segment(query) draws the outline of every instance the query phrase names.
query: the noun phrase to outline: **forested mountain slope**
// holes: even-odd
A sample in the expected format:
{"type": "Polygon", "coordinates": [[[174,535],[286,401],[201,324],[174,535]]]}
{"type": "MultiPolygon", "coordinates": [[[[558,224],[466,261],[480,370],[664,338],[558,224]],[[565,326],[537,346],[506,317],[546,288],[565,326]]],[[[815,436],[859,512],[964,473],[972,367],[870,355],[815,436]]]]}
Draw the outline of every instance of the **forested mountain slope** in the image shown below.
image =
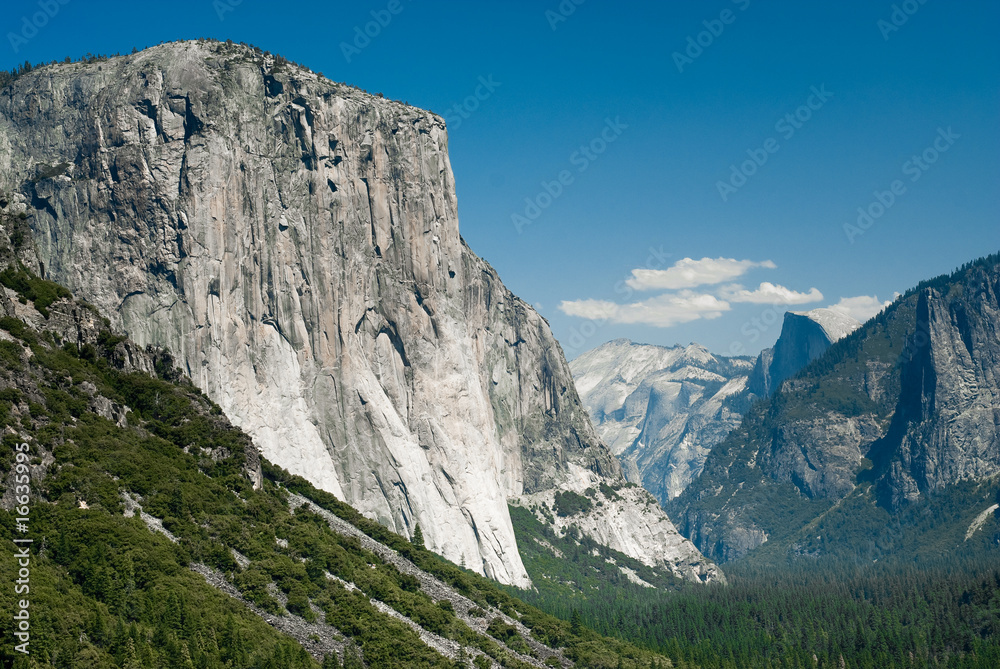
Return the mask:
{"type": "MultiPolygon", "coordinates": [[[[994,255],[970,263],[953,274],[922,283],[792,378],[772,398],[754,405],[738,428],[710,453],[701,477],[667,508],[686,534],[707,554],[723,561],[739,558],[768,541],[761,554],[780,560],[796,556],[833,556],[870,561],[902,552],[931,555],[964,550],[966,533],[972,522],[996,501],[1000,466],[1000,256],[994,255]]],[[[981,531],[988,536],[996,521],[989,514],[981,531]]]]}
{"type": "MultiPolygon", "coordinates": [[[[114,331],[94,307],[73,299],[66,288],[42,279],[26,222],[6,196],[0,201],[0,406],[4,448],[0,454],[0,529],[6,537],[29,538],[30,591],[20,596],[30,600],[30,657],[13,650],[14,620],[7,614],[0,623],[4,666],[102,669],[251,667],[281,669],[342,667],[629,667],[670,666],[663,657],[544,614],[499,590],[495,583],[450,564],[421,546],[394,534],[323,491],[260,458],[249,436],[231,425],[220,410],[174,368],[174,359],[162,349],[140,347],[114,331]],[[27,506],[19,498],[18,484],[31,487],[27,506]]],[[[0,590],[0,607],[14,612],[16,595],[10,587],[0,590]]],[[[13,563],[7,550],[4,571],[13,563]]]]}

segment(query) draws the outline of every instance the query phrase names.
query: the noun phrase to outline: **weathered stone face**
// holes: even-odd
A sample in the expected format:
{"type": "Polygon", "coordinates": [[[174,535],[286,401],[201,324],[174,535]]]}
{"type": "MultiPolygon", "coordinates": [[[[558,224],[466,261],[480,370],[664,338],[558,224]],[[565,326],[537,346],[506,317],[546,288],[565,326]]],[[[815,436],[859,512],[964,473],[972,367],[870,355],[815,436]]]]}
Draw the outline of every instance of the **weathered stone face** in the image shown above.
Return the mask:
{"type": "Polygon", "coordinates": [[[760,397],[768,397],[778,390],[786,379],[790,378],[812,361],[820,357],[832,344],[860,327],[861,323],[851,317],[826,308],[820,308],[805,312],[785,312],[780,337],[773,348],[763,351],[757,360],[748,383],[748,391],[760,397]]]}
{"type": "Polygon", "coordinates": [[[709,451],[740,423],[741,415],[731,407],[731,399],[744,395],[748,377],[753,364],[752,359],[716,357],[699,345],[668,348],[616,340],[581,355],[570,363],[583,402],[590,413],[599,435],[619,458],[630,480],[641,483],[664,504],[678,495],[699,475],[709,451]]]}
{"type": "Polygon", "coordinates": [[[506,289],[490,266],[470,251],[459,236],[455,192],[443,119],[433,114],[362,93],[245,47],[181,41],[101,63],[49,66],[21,78],[0,104],[0,180],[6,190],[23,190],[29,198],[31,221],[48,274],[98,306],[137,342],[167,346],[191,377],[274,462],[326,489],[396,531],[408,536],[419,522],[429,548],[503,582],[528,585],[506,506],[507,498],[562,486],[570,463],[619,481],[621,468],[596,436],[579,402],[565,360],[544,319],[506,289]]]}
{"type": "Polygon", "coordinates": [[[880,487],[883,501],[891,508],[915,501],[922,495],[959,481],[986,480],[1000,473],[1000,299],[1000,269],[993,266],[992,270],[974,268],[963,282],[943,288],[927,288],[919,294],[916,307],[916,326],[900,358],[902,389],[893,421],[885,438],[876,444],[874,457],[878,457],[887,471],[880,487]]]}

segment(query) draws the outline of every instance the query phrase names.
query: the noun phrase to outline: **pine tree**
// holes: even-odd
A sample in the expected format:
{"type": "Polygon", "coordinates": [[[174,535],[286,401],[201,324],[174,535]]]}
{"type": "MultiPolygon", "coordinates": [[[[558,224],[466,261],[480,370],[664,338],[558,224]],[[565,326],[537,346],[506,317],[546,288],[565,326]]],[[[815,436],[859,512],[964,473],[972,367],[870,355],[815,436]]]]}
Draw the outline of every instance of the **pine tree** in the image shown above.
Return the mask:
{"type": "Polygon", "coordinates": [[[582,629],[582,623],[580,614],[578,609],[574,609],[571,614],[570,627],[570,631],[572,635],[577,636],[581,635],[582,629]]]}
{"type": "Polygon", "coordinates": [[[343,669],[364,669],[364,664],[360,656],[360,654],[356,646],[345,646],[344,652],[343,665],[343,669]]]}
{"type": "Polygon", "coordinates": [[[142,669],[142,666],[138,658],[134,641],[130,637],[127,641],[124,660],[122,665],[122,669],[142,669]]]}
{"type": "Polygon", "coordinates": [[[417,523],[415,527],[411,542],[415,546],[419,548],[425,548],[423,533],[419,523],[417,523]]]}
{"type": "Polygon", "coordinates": [[[321,669],[341,669],[342,665],[336,653],[332,652],[325,656],[321,665],[321,669]]]}
{"type": "Polygon", "coordinates": [[[195,669],[195,666],[190,655],[188,644],[185,642],[181,642],[180,661],[180,666],[184,669],[195,669]]]}

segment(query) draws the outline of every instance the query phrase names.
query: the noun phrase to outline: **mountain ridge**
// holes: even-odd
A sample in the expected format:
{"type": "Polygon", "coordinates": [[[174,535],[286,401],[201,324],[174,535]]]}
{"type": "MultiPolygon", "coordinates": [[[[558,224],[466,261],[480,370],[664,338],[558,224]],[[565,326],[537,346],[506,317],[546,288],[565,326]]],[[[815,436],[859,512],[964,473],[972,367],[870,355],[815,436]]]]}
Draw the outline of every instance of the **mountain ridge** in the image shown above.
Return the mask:
{"type": "Polygon", "coordinates": [[[788,378],[860,325],[855,319],[834,310],[821,308],[805,312],[786,312],[777,342],[754,358],[716,356],[696,343],[667,347],[634,343],[627,339],[615,339],[577,357],[570,364],[580,395],[602,439],[621,461],[629,480],[643,483],[664,505],[677,496],[699,475],[709,451],[739,424],[743,414],[757,398],[769,396],[788,378]]]}
{"type": "MultiPolygon", "coordinates": [[[[844,523],[845,509],[853,509],[857,532],[837,530],[859,551],[874,529],[862,518],[892,518],[909,508],[931,509],[941,495],[955,495],[953,505],[971,517],[958,523],[965,530],[998,474],[998,389],[994,372],[1000,341],[995,327],[1000,279],[1000,255],[991,255],[968,263],[955,272],[920,283],[866,324],[837,343],[784,384],[775,395],[755,406],[737,429],[711,452],[700,480],[669,506],[685,534],[718,560],[739,559],[768,541],[778,544],[764,552],[780,556],[782,551],[815,551],[822,535],[808,539],[799,530],[820,523],[844,523]],[[967,480],[975,484],[966,494],[957,492],[967,480]]],[[[920,541],[903,532],[895,545],[884,535],[886,555],[890,546],[920,541]]],[[[845,552],[827,545],[819,553],[845,552]]]]}
{"type": "Polygon", "coordinates": [[[713,355],[700,345],[665,347],[641,344],[619,339],[582,354],[570,363],[579,392],[601,437],[621,461],[631,481],[643,484],[663,503],[680,492],[700,470],[701,462],[711,446],[738,423],[739,414],[731,410],[728,400],[744,389],[752,364],[748,358],[728,358],[713,355]]]}

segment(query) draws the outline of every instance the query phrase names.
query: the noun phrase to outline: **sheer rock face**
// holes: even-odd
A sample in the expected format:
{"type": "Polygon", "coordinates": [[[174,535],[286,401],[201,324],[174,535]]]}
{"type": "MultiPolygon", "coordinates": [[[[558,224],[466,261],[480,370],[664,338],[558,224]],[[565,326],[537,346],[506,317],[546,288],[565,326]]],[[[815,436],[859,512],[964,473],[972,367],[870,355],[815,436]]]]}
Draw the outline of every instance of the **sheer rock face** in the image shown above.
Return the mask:
{"type": "Polygon", "coordinates": [[[901,392],[893,421],[885,438],[874,445],[872,458],[886,470],[880,485],[880,498],[891,508],[914,502],[922,495],[959,481],[983,480],[1000,474],[1000,298],[1000,270],[995,266],[990,269],[974,268],[963,281],[944,288],[926,288],[919,293],[916,306],[916,326],[901,359],[901,392]]]}
{"type": "Polygon", "coordinates": [[[756,362],[748,384],[749,391],[759,397],[767,397],[779,389],[784,381],[793,376],[810,362],[818,358],[835,342],[857,329],[861,324],[854,318],[827,308],[820,308],[805,312],[786,312],[779,338],[773,348],[763,351],[756,362]]]}
{"type": "Polygon", "coordinates": [[[48,66],[19,78],[0,102],[0,185],[29,197],[29,216],[47,273],[99,307],[138,343],[167,346],[194,381],[252,436],[267,458],[333,493],[404,536],[420,523],[428,547],[502,582],[528,585],[506,506],[507,499],[563,486],[571,464],[612,480],[622,480],[619,464],[596,436],[577,397],[567,364],[544,319],[506,289],[490,266],[471,252],[460,237],[444,121],[436,115],[360,92],[245,47],[181,41],[100,63],[48,66]]]}
{"type": "Polygon", "coordinates": [[[713,355],[699,345],[669,348],[615,340],[579,356],[570,363],[582,401],[590,413],[599,435],[619,458],[629,479],[642,485],[664,503],[680,494],[689,483],[699,475],[709,451],[738,425],[742,416],[727,400],[743,394],[753,362],[748,358],[727,358],[713,355]]]}

